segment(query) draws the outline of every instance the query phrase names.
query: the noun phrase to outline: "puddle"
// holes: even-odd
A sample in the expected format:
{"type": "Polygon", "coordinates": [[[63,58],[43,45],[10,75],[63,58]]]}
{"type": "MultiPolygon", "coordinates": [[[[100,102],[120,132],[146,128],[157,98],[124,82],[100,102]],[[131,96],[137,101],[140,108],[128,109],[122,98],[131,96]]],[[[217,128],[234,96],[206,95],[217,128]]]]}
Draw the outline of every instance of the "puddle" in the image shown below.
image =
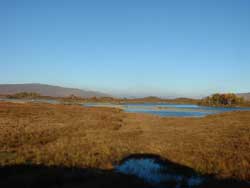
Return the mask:
{"type": "Polygon", "coordinates": [[[187,171],[177,170],[176,169],[171,163],[171,165],[165,164],[156,159],[150,158],[131,158],[126,160],[122,163],[116,167],[116,171],[127,175],[132,175],[144,180],[145,182],[150,184],[154,187],[160,187],[165,188],[163,187],[172,188],[194,188],[202,184],[204,180],[204,178],[194,173],[187,173],[187,171]]]}

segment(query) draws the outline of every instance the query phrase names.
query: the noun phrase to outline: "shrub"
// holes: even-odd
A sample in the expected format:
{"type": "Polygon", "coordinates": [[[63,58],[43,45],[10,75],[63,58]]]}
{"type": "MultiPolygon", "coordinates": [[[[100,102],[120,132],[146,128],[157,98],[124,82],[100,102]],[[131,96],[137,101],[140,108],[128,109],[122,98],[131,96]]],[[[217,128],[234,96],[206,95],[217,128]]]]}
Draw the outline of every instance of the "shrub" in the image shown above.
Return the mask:
{"type": "Polygon", "coordinates": [[[37,93],[33,92],[19,92],[21,93],[12,94],[14,95],[9,95],[8,98],[18,98],[16,99],[25,98],[39,98],[41,95],[37,93]]]}
{"type": "Polygon", "coordinates": [[[201,100],[200,104],[202,105],[217,106],[229,106],[238,105],[244,103],[244,99],[242,97],[238,97],[238,96],[232,93],[221,94],[217,93],[205,98],[201,100]]]}

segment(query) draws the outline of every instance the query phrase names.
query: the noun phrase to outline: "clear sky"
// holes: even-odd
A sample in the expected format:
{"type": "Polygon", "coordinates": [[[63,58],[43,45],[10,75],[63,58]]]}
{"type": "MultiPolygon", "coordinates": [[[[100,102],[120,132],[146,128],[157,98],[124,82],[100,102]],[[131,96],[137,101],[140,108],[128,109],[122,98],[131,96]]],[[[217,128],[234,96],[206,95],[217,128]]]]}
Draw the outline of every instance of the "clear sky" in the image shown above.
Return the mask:
{"type": "Polygon", "coordinates": [[[145,95],[198,97],[217,92],[250,92],[250,0],[244,0],[98,0],[0,0],[0,83],[42,83],[102,91],[118,95],[138,96],[145,95]]]}

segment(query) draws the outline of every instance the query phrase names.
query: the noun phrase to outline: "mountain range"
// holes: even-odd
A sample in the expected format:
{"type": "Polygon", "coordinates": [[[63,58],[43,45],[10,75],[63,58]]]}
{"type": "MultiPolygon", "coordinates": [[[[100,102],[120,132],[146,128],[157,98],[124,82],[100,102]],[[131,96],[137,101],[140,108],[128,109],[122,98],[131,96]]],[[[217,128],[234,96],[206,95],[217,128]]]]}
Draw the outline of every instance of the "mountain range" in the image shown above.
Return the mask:
{"type": "Polygon", "coordinates": [[[87,98],[94,97],[106,97],[111,95],[95,91],[91,91],[78,89],[74,88],[69,88],[57,86],[42,84],[33,83],[31,84],[0,84],[0,94],[3,95],[9,95],[22,92],[33,92],[38,93],[43,96],[60,97],[66,97],[71,95],[75,95],[75,96],[87,98]]]}
{"type": "MultiPolygon", "coordinates": [[[[111,97],[111,95],[105,93],[94,91],[85,90],[74,88],[70,88],[58,86],[44,84],[34,83],[31,83],[27,84],[0,84],[0,95],[9,95],[18,93],[23,92],[33,92],[38,93],[43,96],[60,97],[67,97],[71,95],[75,95],[75,96],[87,98],[94,97],[111,97]]],[[[250,93],[238,93],[237,95],[242,97],[246,100],[250,101],[250,93]]]]}

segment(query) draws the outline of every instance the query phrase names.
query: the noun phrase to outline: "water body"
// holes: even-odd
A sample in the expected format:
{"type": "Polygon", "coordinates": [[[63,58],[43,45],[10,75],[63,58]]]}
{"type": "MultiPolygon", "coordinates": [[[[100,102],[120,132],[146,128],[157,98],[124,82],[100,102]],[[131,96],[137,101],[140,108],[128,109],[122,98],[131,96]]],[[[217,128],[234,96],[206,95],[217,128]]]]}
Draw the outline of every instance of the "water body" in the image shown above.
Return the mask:
{"type": "Polygon", "coordinates": [[[200,185],[204,182],[206,178],[201,176],[190,169],[182,167],[177,166],[177,165],[170,162],[166,163],[160,161],[151,157],[144,157],[142,158],[131,158],[124,161],[124,162],[117,166],[115,170],[120,173],[134,176],[150,184],[154,187],[183,188],[191,188],[196,187],[200,185]]]}
{"type": "Polygon", "coordinates": [[[114,107],[122,109],[126,112],[135,113],[144,113],[162,116],[175,117],[203,117],[208,115],[213,114],[232,111],[241,111],[250,110],[250,108],[232,107],[209,107],[201,106],[190,104],[191,105],[173,104],[158,104],[153,103],[139,104],[98,104],[91,103],[93,104],[85,104],[85,106],[95,106],[110,107],[114,107]]]}
{"type": "MultiPolygon", "coordinates": [[[[84,106],[93,107],[110,107],[123,109],[125,112],[136,113],[142,113],[171,117],[203,117],[208,115],[213,114],[232,111],[242,111],[249,110],[250,112],[250,108],[234,107],[209,107],[201,106],[190,104],[174,104],[158,103],[130,104],[122,104],[100,103],[87,103],[89,104],[84,104],[84,106]]],[[[9,102],[24,103],[28,102],[39,103],[60,104],[61,102],[57,100],[53,99],[14,99],[0,98],[0,102],[1,101],[9,102]]]]}

